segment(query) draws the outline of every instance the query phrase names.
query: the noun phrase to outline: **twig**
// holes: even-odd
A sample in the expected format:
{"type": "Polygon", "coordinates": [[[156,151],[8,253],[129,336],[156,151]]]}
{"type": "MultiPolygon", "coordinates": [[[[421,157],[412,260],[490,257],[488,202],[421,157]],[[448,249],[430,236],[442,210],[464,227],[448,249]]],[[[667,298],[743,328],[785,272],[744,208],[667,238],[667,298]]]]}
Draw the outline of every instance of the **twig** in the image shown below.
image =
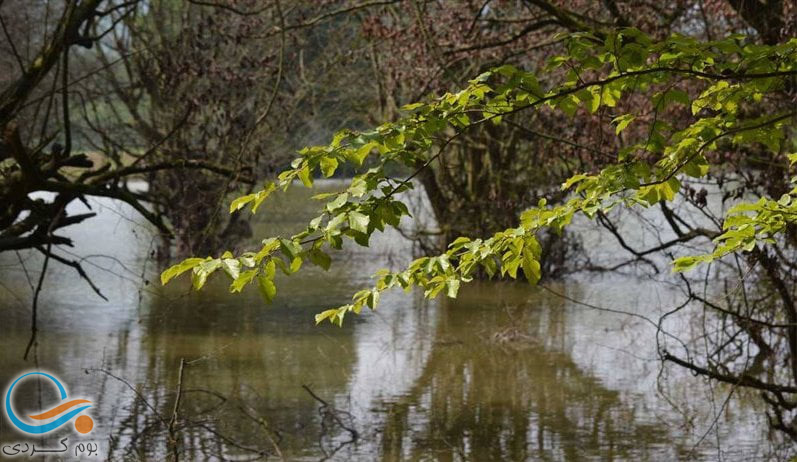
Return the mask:
{"type": "Polygon", "coordinates": [[[21,72],[24,73],[25,71],[25,67],[22,59],[7,29],[5,22],[0,15],[0,24],[2,27],[5,36],[9,44],[13,54],[19,66],[21,72]]]}
{"type": "Polygon", "coordinates": [[[183,375],[185,363],[185,359],[181,357],[179,368],[176,395],[173,411],[168,425],[169,443],[171,447],[174,462],[179,462],[179,449],[176,436],[175,425],[178,418],[179,410],[182,394],[182,387],[183,375]]]}
{"type": "Polygon", "coordinates": [[[80,277],[86,281],[94,292],[105,301],[109,301],[109,300],[94,283],[89,277],[78,261],[70,260],[53,253],[49,250],[49,243],[47,251],[39,246],[34,247],[47,258],[52,258],[60,263],[71,267],[77,271],[80,277]]]}
{"type": "Polygon", "coordinates": [[[122,378],[117,376],[110,372],[104,369],[86,369],[85,372],[101,372],[122,383],[128,387],[146,407],[150,409],[153,413],[163,425],[168,426],[168,424],[163,417],[144,397],[141,393],[126,380],[122,378]]]}
{"type": "Polygon", "coordinates": [[[771,392],[788,393],[792,394],[797,393],[797,387],[793,386],[787,386],[764,382],[754,377],[747,375],[734,376],[724,374],[710,370],[687,361],[672,355],[665,350],[662,356],[664,360],[672,362],[688,369],[694,373],[700,375],[722,382],[731,384],[737,386],[743,386],[771,392]]]}
{"type": "Polygon", "coordinates": [[[47,246],[47,250],[34,294],[32,303],[31,324],[31,336],[27,345],[23,358],[26,362],[31,348],[35,343],[37,335],[37,317],[39,296],[42,288],[50,258],[50,253],[52,245],[52,235],[54,227],[65,210],[66,204],[63,204],[49,225],[47,232],[50,238],[50,241],[47,246]]]}

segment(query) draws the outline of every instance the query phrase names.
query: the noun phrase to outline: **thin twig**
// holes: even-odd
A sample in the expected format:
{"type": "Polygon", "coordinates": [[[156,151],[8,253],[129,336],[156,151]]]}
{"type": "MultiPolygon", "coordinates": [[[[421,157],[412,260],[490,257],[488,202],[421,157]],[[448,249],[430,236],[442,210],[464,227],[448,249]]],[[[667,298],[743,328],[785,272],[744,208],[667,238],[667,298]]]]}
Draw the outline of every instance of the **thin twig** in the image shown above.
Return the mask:
{"type": "Polygon", "coordinates": [[[176,436],[175,425],[178,418],[180,405],[182,394],[182,389],[183,375],[185,364],[185,359],[181,358],[179,367],[175,401],[173,411],[168,426],[169,444],[172,450],[172,454],[174,462],[179,462],[179,448],[176,436]]]}
{"type": "Polygon", "coordinates": [[[8,31],[4,20],[0,14],[0,26],[2,26],[3,31],[6,38],[11,48],[13,54],[19,66],[21,72],[24,74],[25,68],[23,61],[8,31]]]}
{"type": "Polygon", "coordinates": [[[31,324],[31,335],[22,360],[27,360],[31,348],[35,343],[37,335],[37,324],[38,302],[49,263],[51,247],[52,247],[52,235],[54,227],[59,220],[65,209],[66,204],[63,204],[58,212],[52,220],[49,225],[47,232],[49,240],[45,257],[34,294],[32,303],[31,324]]]}

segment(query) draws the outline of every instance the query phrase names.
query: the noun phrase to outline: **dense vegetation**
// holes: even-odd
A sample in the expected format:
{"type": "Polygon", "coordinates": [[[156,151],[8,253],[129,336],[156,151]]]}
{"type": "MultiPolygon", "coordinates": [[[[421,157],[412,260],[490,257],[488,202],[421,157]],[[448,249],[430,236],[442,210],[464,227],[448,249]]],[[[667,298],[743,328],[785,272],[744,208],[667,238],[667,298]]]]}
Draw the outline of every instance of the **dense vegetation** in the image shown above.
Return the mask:
{"type": "Polygon", "coordinates": [[[710,313],[699,348],[669,336],[660,318],[656,339],[660,357],[713,380],[762,392],[772,426],[797,440],[793,411],[797,408],[797,252],[796,199],[797,16],[793,2],[730,0],[655,2],[627,0],[441,2],[419,1],[145,1],[87,0],[58,3],[0,0],[3,34],[0,85],[0,201],[0,251],[34,249],[47,257],[33,299],[34,342],[37,300],[50,259],[85,273],[80,263],[57,250],[72,243],[57,230],[90,219],[94,213],[68,215],[66,206],[87,196],[111,197],[128,203],[161,232],[160,256],[190,257],[162,272],[162,283],[188,271],[197,290],[215,273],[227,273],[234,293],[252,284],[270,301],[276,296],[276,270],[294,274],[307,262],[327,269],[348,240],[365,247],[375,232],[400,226],[410,214],[404,191],[422,188],[434,212],[435,223],[411,236],[424,254],[407,266],[375,274],[375,284],[354,294],[351,303],[319,312],[315,321],[342,324],[346,315],[377,307],[384,290],[419,287],[427,297],[456,296],[462,284],[483,277],[523,278],[532,283],[578,271],[668,273],[686,297],[672,312],[689,309],[710,313]],[[252,234],[246,218],[279,190],[333,176],[346,178],[347,188],[318,196],[320,214],[295,235],[265,236],[261,248],[240,249],[240,239],[252,234]],[[621,261],[596,261],[568,227],[573,220],[590,220],[607,230],[628,253],[621,261]],[[656,210],[664,225],[630,231],[622,227],[622,210],[656,210]],[[631,233],[651,233],[656,244],[639,248],[629,243],[631,233]],[[49,200],[31,198],[37,190],[55,193],[49,200]]]}
{"type": "MultiPolygon", "coordinates": [[[[408,115],[369,131],[340,131],[328,145],[303,148],[290,167],[261,190],[232,201],[230,212],[250,206],[253,213],[276,188],[286,189],[296,182],[312,188],[314,176],[331,177],[341,163],[365,166],[344,191],[315,196],[325,202],[322,212],[299,234],[264,239],[262,248],[236,256],[228,252],[218,258],[191,258],[163,272],[162,282],[191,269],[193,286],[200,290],[209,275],[221,270],[231,278],[230,292],[237,292],[254,281],[267,301],[274,299],[276,267],[288,274],[298,271],[305,260],[327,269],[331,260],[326,248],[341,249],[345,237],[365,247],[374,232],[398,226],[402,216],[410,214],[398,194],[412,187],[416,176],[446,155],[448,146],[470,130],[485,125],[502,125],[508,117],[546,108],[574,117],[604,110],[618,140],[615,150],[600,154],[612,158],[599,171],[579,173],[568,178],[561,187],[569,194],[562,204],[549,206],[544,198],[520,214],[518,225],[484,237],[455,237],[444,253],[420,257],[402,271],[385,271],[375,275],[375,287],[355,293],[350,304],[318,313],[316,322],[329,321],[341,325],[346,314],[376,307],[384,290],[420,286],[427,297],[456,296],[460,286],[482,272],[489,276],[523,277],[533,284],[540,280],[542,247],[537,236],[546,228],[561,234],[576,214],[594,219],[608,215],[615,207],[671,207],[679,195],[686,195],[699,208],[705,207],[705,192],[694,193],[688,182],[708,177],[723,165],[708,159],[724,151],[752,152],[786,172],[797,160],[794,138],[794,84],[797,73],[797,39],[776,45],[756,45],[743,35],[705,42],[678,34],[657,42],[635,28],[622,28],[572,34],[564,40],[567,54],[551,57],[539,71],[528,72],[508,64],[480,74],[459,92],[447,93],[427,103],[414,103],[402,108],[408,115]],[[391,162],[416,170],[400,181],[384,172],[391,162]],[[541,81],[559,81],[546,87],[541,81]]],[[[694,364],[688,349],[662,342],[660,357],[722,382],[759,389],[772,405],[774,426],[797,435],[782,413],[793,406],[788,398],[797,379],[797,311],[789,278],[793,252],[797,189],[794,176],[781,186],[783,194],[752,200],[746,197],[727,211],[717,230],[693,226],[678,217],[671,218],[676,237],[646,254],[703,237],[716,243],[712,252],[698,255],[682,254],[673,262],[673,270],[683,272],[741,254],[750,271],[760,267],[763,284],[771,285],[776,294],[765,305],[744,313],[718,308],[744,326],[770,327],[765,339],[754,340],[764,356],[781,349],[789,360],[784,362],[773,361],[766,380],[750,373],[749,365],[730,360],[720,366],[694,364]]]]}

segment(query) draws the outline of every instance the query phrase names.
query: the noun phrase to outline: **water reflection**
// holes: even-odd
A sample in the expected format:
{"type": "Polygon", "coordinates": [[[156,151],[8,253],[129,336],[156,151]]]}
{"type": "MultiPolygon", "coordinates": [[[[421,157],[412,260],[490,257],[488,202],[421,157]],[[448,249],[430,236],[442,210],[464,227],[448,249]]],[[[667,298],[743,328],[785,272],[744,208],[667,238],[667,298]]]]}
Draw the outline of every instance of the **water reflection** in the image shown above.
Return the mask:
{"type": "Polygon", "coordinates": [[[598,460],[641,459],[666,441],[669,437],[658,428],[637,418],[633,408],[623,401],[617,391],[606,389],[599,380],[582,369],[566,353],[546,347],[546,339],[562,339],[565,313],[562,306],[532,307],[526,306],[487,310],[469,300],[465,292],[465,302],[452,309],[445,309],[437,335],[440,339],[421,375],[409,393],[387,404],[384,410],[387,424],[384,431],[383,454],[392,459],[417,459],[425,455],[444,460],[454,460],[465,455],[474,460],[583,460],[591,458],[598,460]]]}
{"type": "MultiPolygon", "coordinates": [[[[159,288],[156,269],[146,258],[154,247],[152,234],[129,209],[108,201],[92,201],[101,214],[84,227],[71,230],[77,247],[66,250],[77,256],[111,301],[105,304],[69,269],[56,266],[48,274],[41,304],[39,339],[33,362],[21,361],[28,335],[30,288],[27,279],[37,276],[39,257],[21,253],[28,275],[14,255],[0,255],[0,308],[6,316],[0,328],[0,379],[5,383],[23,370],[39,368],[57,372],[73,393],[95,397],[97,404],[92,414],[97,425],[91,436],[113,460],[161,460],[170,450],[168,424],[173,412],[180,359],[186,358],[179,415],[172,430],[185,459],[246,459],[282,455],[289,460],[317,460],[329,455],[335,460],[664,460],[695,458],[717,459],[717,441],[728,460],[745,460],[767,451],[765,424],[744,396],[736,395],[718,420],[720,430],[691,451],[716,414],[705,388],[687,374],[666,370],[668,392],[679,408],[675,409],[655,392],[660,376],[653,331],[639,319],[592,311],[523,284],[478,283],[464,287],[458,299],[426,302],[417,294],[387,293],[379,311],[352,319],[342,328],[313,325],[312,316],[323,308],[346,302],[354,291],[370,283],[368,276],[381,267],[406,263],[408,243],[392,232],[373,238],[370,251],[347,251],[329,273],[310,267],[302,276],[280,279],[278,296],[272,308],[264,306],[254,291],[231,297],[223,280],[214,282],[203,293],[190,293],[185,283],[159,288]],[[357,429],[356,442],[341,424],[357,429]]],[[[650,317],[675,297],[667,291],[635,280],[574,283],[556,288],[572,297],[606,305],[631,307],[650,317]]],[[[256,236],[297,230],[316,209],[302,189],[287,196],[277,196],[256,228],[256,236]]],[[[20,408],[53,398],[50,390],[32,385],[16,396],[20,408]]],[[[2,442],[20,438],[3,421],[0,432],[2,442]]]]}

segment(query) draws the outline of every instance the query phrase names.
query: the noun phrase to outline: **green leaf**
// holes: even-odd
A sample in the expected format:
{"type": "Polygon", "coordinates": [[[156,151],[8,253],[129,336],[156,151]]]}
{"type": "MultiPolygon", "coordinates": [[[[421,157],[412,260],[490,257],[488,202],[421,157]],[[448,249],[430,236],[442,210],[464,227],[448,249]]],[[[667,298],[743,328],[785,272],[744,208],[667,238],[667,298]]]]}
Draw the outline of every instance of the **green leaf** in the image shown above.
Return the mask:
{"type": "Polygon", "coordinates": [[[290,273],[293,273],[298,272],[302,265],[303,261],[302,257],[297,256],[291,260],[291,263],[289,269],[290,273]]]}
{"type": "Polygon", "coordinates": [[[300,255],[302,251],[302,247],[299,243],[292,240],[282,238],[279,239],[280,247],[282,251],[288,258],[293,259],[300,255]]]}
{"type": "Polygon", "coordinates": [[[241,264],[239,260],[231,258],[226,258],[221,260],[221,266],[227,275],[234,280],[237,279],[240,273],[240,268],[241,264]]]}
{"type": "Polygon", "coordinates": [[[408,104],[401,107],[400,109],[403,111],[412,111],[425,105],[423,104],[425,103],[418,102],[416,103],[408,104]]]}
{"type": "Polygon", "coordinates": [[[256,199],[256,194],[249,194],[244,196],[239,197],[232,201],[230,205],[229,212],[232,213],[239,210],[244,207],[249,203],[256,199]]]}
{"type": "Polygon", "coordinates": [[[322,193],[311,196],[311,199],[316,200],[323,200],[336,195],[337,193],[333,192],[329,192],[327,193],[322,193]]]}
{"type": "Polygon", "coordinates": [[[260,263],[264,258],[268,256],[274,251],[280,247],[280,243],[278,239],[274,238],[271,238],[263,240],[263,246],[259,252],[254,256],[255,263],[260,263]]]}
{"type": "Polygon", "coordinates": [[[230,292],[241,292],[246,285],[248,284],[258,275],[259,271],[258,269],[252,269],[240,273],[239,277],[233,281],[230,287],[230,292]]]}
{"type": "Polygon", "coordinates": [[[258,288],[261,295],[267,303],[271,303],[276,295],[276,287],[272,280],[265,275],[262,274],[257,277],[258,288]]]}
{"type": "Polygon", "coordinates": [[[673,272],[686,272],[690,271],[698,266],[703,263],[711,261],[711,256],[688,256],[684,257],[680,257],[673,261],[673,272]]]}
{"type": "Polygon", "coordinates": [[[192,269],[206,260],[202,258],[189,258],[181,262],[168,268],[161,273],[161,281],[163,285],[167,284],[171,279],[183,273],[184,272],[192,269]]]}
{"type": "Polygon", "coordinates": [[[275,261],[272,259],[264,266],[263,271],[257,277],[258,290],[266,302],[271,303],[276,295],[276,287],[273,282],[276,272],[275,261]]]}
{"type": "Polygon", "coordinates": [[[369,216],[356,211],[350,211],[348,217],[349,223],[349,227],[354,230],[363,233],[367,233],[368,225],[370,220],[369,216]]]}
{"type": "Polygon", "coordinates": [[[338,311],[338,309],[329,309],[315,315],[315,320],[316,324],[319,324],[324,321],[324,320],[333,318],[337,315],[338,311]]]}
{"type": "Polygon", "coordinates": [[[539,261],[534,258],[533,252],[525,248],[524,247],[523,253],[522,266],[523,272],[530,284],[535,285],[541,278],[541,267],[539,261]]]}
{"type": "Polygon", "coordinates": [[[310,168],[305,164],[298,172],[298,176],[304,185],[309,188],[312,188],[313,184],[310,168]]]}
{"type": "Polygon", "coordinates": [[[366,299],[367,304],[372,310],[377,308],[379,301],[380,297],[380,293],[378,290],[374,289],[369,292],[369,294],[366,299]]]}
{"type": "Polygon", "coordinates": [[[273,280],[276,274],[276,267],[275,262],[273,259],[268,261],[265,265],[263,269],[263,274],[269,279],[273,280]]]}
{"type": "Polygon", "coordinates": [[[195,290],[200,290],[204,285],[208,276],[217,270],[221,265],[221,260],[208,258],[203,260],[202,262],[193,268],[192,277],[192,285],[195,290]]]}
{"type": "Polygon", "coordinates": [[[369,154],[371,150],[379,146],[379,144],[373,141],[367,143],[360,147],[356,149],[351,149],[346,152],[347,158],[349,161],[359,166],[363,165],[364,160],[369,154]]]}
{"type": "Polygon", "coordinates": [[[595,113],[599,109],[600,105],[600,87],[595,86],[587,89],[584,89],[576,93],[575,96],[580,102],[583,102],[590,113],[595,113]]]}
{"type": "Polygon", "coordinates": [[[606,106],[611,107],[615,107],[617,103],[622,95],[621,91],[612,84],[607,84],[602,87],[601,98],[601,102],[606,106]]]}
{"type": "Polygon", "coordinates": [[[196,290],[201,289],[204,285],[206,281],[208,276],[208,272],[200,270],[199,267],[195,267],[192,273],[192,287],[196,290]]]}
{"type": "Polygon", "coordinates": [[[588,178],[588,176],[584,174],[579,174],[571,176],[568,180],[567,180],[563,183],[562,188],[563,191],[568,189],[573,185],[588,178]]]}
{"type": "Polygon", "coordinates": [[[362,197],[367,191],[367,183],[365,179],[359,176],[353,179],[348,189],[349,193],[354,197],[362,197]]]}
{"type": "Polygon", "coordinates": [[[689,162],[683,167],[683,172],[688,175],[695,178],[701,178],[708,174],[709,170],[709,166],[708,162],[704,156],[697,156],[689,162]]]}
{"type": "Polygon", "coordinates": [[[351,231],[352,234],[354,239],[357,244],[364,247],[368,247],[369,245],[370,234],[361,232],[353,231],[351,231]]]}
{"type": "Polygon", "coordinates": [[[344,205],[348,199],[348,193],[341,193],[332,201],[326,204],[326,208],[328,212],[332,212],[344,205]]]}
{"type": "Polygon", "coordinates": [[[322,251],[317,249],[314,249],[309,252],[309,257],[312,263],[324,269],[325,271],[329,269],[331,265],[331,259],[329,255],[322,251]]]}
{"type": "Polygon", "coordinates": [[[620,116],[613,119],[612,123],[616,123],[615,132],[618,136],[635,118],[635,116],[631,114],[625,114],[620,116]]]}
{"type": "Polygon", "coordinates": [[[253,252],[246,252],[239,257],[239,261],[240,260],[242,265],[248,267],[254,267],[257,263],[257,261],[253,252]]]}
{"type": "Polygon", "coordinates": [[[344,129],[334,134],[333,139],[331,145],[333,147],[338,147],[344,139],[350,135],[352,133],[348,130],[344,129]]]}
{"type": "Polygon", "coordinates": [[[276,185],[272,182],[268,182],[264,188],[264,189],[256,193],[256,197],[252,206],[252,213],[254,214],[260,206],[272,192],[276,190],[276,185]]]}
{"type": "Polygon", "coordinates": [[[451,279],[446,282],[447,292],[447,296],[450,298],[456,298],[460,287],[460,279],[451,279]]]}
{"type": "Polygon", "coordinates": [[[325,177],[331,177],[335,172],[338,166],[338,161],[333,157],[329,156],[325,156],[320,159],[320,166],[321,170],[325,177]]]}

